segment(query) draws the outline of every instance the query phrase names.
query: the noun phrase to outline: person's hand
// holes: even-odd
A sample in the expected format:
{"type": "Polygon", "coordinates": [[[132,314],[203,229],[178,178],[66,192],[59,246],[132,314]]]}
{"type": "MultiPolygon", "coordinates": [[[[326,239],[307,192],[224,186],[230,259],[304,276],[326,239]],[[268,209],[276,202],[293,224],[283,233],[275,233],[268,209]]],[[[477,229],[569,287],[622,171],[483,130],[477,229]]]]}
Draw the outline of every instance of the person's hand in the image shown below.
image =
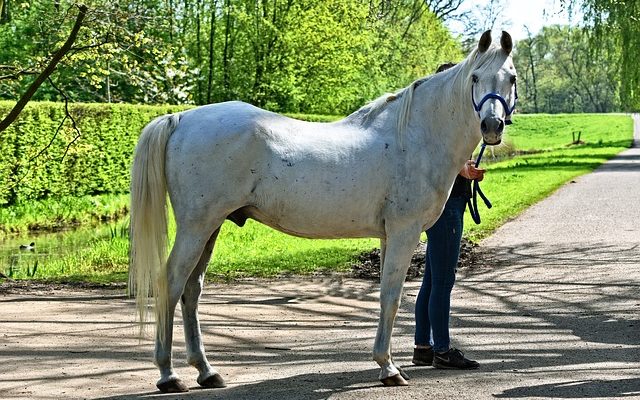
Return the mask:
{"type": "Polygon", "coordinates": [[[462,170],[460,171],[460,175],[468,179],[482,181],[484,177],[485,169],[475,168],[475,161],[471,160],[467,160],[462,170]]]}

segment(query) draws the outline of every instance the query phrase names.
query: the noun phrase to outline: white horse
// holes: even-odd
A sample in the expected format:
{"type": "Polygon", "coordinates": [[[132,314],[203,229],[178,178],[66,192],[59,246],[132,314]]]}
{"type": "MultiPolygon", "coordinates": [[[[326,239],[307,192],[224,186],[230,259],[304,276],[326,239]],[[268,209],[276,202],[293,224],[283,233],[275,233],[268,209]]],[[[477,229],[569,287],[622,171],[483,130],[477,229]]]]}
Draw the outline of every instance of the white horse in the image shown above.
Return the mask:
{"type": "Polygon", "coordinates": [[[503,31],[499,46],[491,44],[490,30],[482,35],[477,48],[463,62],[448,70],[420,80],[392,95],[385,95],[340,121],[332,123],[312,123],[295,120],[239,102],[215,104],[157,118],[145,127],[137,145],[132,171],[131,202],[131,255],[130,284],[135,287],[141,320],[145,317],[147,297],[155,298],[156,330],[155,362],[162,375],[156,386],[163,392],[180,392],[189,390],[172,369],[172,323],[177,302],[181,299],[188,363],[199,369],[198,384],[205,387],[225,387],[224,381],[206,359],[197,312],[205,271],[222,223],[226,218],[242,226],[248,217],[286,233],[309,238],[380,237],[383,262],[380,295],[381,313],[372,357],[381,367],[379,378],[385,385],[406,385],[406,375],[393,363],[389,343],[409,262],[422,232],[436,221],[442,211],[455,177],[482,138],[489,145],[500,143],[505,121],[510,115],[504,104],[515,104],[515,70],[511,59],[512,39],[503,31]],[[174,246],[166,260],[167,237],[166,196],[167,191],[175,214],[177,229],[174,246]],[[477,112],[472,99],[484,99],[477,112]]]}

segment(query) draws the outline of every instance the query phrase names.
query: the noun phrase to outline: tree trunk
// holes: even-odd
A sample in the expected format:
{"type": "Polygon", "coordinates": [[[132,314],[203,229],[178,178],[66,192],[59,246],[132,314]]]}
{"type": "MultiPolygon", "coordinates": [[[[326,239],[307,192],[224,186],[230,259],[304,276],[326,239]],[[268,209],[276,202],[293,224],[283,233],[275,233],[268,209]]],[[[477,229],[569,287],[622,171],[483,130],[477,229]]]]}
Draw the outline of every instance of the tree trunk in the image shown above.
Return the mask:
{"type": "Polygon", "coordinates": [[[196,101],[198,105],[201,105],[203,96],[202,95],[202,61],[201,38],[201,22],[202,0],[198,0],[196,6],[196,67],[198,71],[198,76],[196,77],[197,87],[196,101]]]}
{"type": "Polygon", "coordinates": [[[230,55],[229,48],[231,24],[231,7],[230,0],[226,0],[225,9],[226,14],[224,46],[223,53],[223,92],[224,100],[230,100],[230,85],[229,62],[230,55]]]}
{"type": "Polygon", "coordinates": [[[207,103],[211,103],[212,90],[213,80],[214,52],[214,44],[216,25],[216,18],[217,0],[214,0],[212,5],[210,26],[209,45],[209,67],[208,74],[207,97],[207,103]]]}
{"type": "Polygon", "coordinates": [[[530,36],[529,41],[529,60],[531,69],[531,73],[533,86],[533,91],[532,89],[533,94],[534,108],[535,113],[539,112],[537,96],[537,86],[536,79],[535,64],[533,54],[533,47],[534,43],[530,36]]]}

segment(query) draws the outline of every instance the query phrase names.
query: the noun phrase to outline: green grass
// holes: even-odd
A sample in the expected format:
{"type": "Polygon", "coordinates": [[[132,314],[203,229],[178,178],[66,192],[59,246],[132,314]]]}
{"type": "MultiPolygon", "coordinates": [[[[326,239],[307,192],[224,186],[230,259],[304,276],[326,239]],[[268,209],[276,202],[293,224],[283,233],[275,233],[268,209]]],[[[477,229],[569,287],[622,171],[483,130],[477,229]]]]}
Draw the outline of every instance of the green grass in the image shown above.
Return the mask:
{"type": "MultiPolygon", "coordinates": [[[[207,274],[208,279],[219,281],[249,277],[270,277],[289,274],[308,274],[348,270],[353,260],[360,253],[379,245],[379,240],[368,239],[348,240],[311,240],[286,235],[250,220],[242,229],[227,221],[221,230],[207,274]]],[[[18,243],[12,245],[13,251],[1,261],[5,264],[4,273],[14,279],[46,279],[58,281],[124,282],[127,277],[128,249],[127,221],[121,221],[106,227],[67,233],[63,235],[36,237],[36,252],[26,252],[18,250],[18,243]],[[34,274],[34,264],[38,263],[34,274]]],[[[175,228],[170,226],[170,237],[174,234],[175,228]]]]}
{"type": "Polygon", "coordinates": [[[226,221],[216,244],[213,260],[210,264],[207,274],[208,279],[223,280],[244,277],[272,277],[285,274],[308,274],[335,271],[347,271],[359,253],[369,250],[379,245],[379,240],[367,239],[313,240],[289,236],[274,230],[250,219],[242,229],[226,221]]]}
{"type": "Polygon", "coordinates": [[[590,146],[622,148],[629,146],[633,133],[633,121],[628,115],[620,114],[536,114],[534,115],[518,115],[513,118],[514,124],[508,127],[506,131],[506,137],[516,149],[528,151],[533,150],[551,150],[568,147],[573,139],[572,133],[582,132],[580,139],[590,146]]]}
{"type": "MultiPolygon", "coordinates": [[[[516,216],[526,208],[549,195],[566,182],[592,170],[630,145],[633,127],[631,117],[620,115],[518,115],[508,130],[508,141],[513,144],[504,148],[533,152],[508,159],[499,158],[493,161],[488,154],[483,162],[488,170],[481,187],[495,205],[490,211],[480,204],[482,225],[475,225],[467,214],[464,234],[475,242],[487,236],[506,221],[516,216]],[[582,130],[581,139],[585,144],[572,145],[571,131],[582,130]]],[[[285,274],[309,274],[321,272],[346,270],[360,252],[369,250],[379,244],[377,240],[370,239],[348,240],[308,240],[282,234],[253,221],[248,221],[244,228],[239,228],[229,222],[224,225],[214,251],[214,257],[209,267],[207,277],[213,280],[226,280],[244,277],[272,277],[285,274]]],[[[25,254],[20,254],[26,264],[14,271],[13,278],[93,281],[98,282],[125,281],[128,258],[128,246],[126,234],[126,220],[99,233],[93,233],[89,240],[71,239],[62,245],[76,250],[63,255],[55,254],[39,262],[34,275],[34,261],[25,254]]],[[[94,212],[97,208],[85,199],[81,203],[68,205],[65,212],[54,212],[44,215],[57,215],[71,213],[73,207],[94,212]]],[[[128,202],[125,196],[104,201],[114,205],[105,208],[117,210],[128,202]]],[[[39,216],[41,207],[22,214],[32,215],[24,220],[33,220],[43,225],[39,216]]],[[[43,208],[55,209],[57,205],[53,201],[43,208]]],[[[6,217],[0,217],[0,221],[6,221],[6,217]]]]}

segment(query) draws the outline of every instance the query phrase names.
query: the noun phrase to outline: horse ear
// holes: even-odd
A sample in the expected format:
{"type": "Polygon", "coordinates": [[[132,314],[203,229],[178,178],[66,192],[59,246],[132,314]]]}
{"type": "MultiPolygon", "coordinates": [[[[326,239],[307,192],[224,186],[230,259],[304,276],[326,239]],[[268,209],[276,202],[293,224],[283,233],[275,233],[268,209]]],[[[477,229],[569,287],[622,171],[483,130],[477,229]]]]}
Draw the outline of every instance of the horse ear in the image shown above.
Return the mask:
{"type": "Polygon", "coordinates": [[[511,36],[508,32],[504,31],[502,31],[501,42],[500,40],[501,46],[502,48],[508,56],[511,52],[513,48],[513,44],[511,36]]]}
{"type": "Polygon", "coordinates": [[[483,52],[487,51],[490,46],[492,41],[491,34],[491,30],[486,30],[482,35],[478,44],[478,51],[481,53],[485,53],[483,52]]]}

